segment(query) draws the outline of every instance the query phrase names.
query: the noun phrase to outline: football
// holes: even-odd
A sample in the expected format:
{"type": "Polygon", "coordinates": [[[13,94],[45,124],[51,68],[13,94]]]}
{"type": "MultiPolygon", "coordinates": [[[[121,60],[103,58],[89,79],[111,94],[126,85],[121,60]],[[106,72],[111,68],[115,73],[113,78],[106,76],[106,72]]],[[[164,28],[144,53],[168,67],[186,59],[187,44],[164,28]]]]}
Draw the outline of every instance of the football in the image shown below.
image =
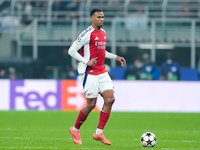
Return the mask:
{"type": "Polygon", "coordinates": [[[141,137],[141,144],[145,147],[154,147],[156,145],[156,141],[157,141],[156,137],[153,133],[149,132],[144,133],[141,137]]]}

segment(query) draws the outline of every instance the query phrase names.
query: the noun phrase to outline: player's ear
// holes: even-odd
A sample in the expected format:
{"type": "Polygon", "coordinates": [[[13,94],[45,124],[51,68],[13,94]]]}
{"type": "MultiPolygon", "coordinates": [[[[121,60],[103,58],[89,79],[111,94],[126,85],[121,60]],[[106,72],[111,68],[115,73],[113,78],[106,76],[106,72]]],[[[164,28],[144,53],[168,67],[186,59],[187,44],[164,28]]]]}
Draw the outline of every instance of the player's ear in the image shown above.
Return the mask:
{"type": "Polygon", "coordinates": [[[91,17],[91,20],[94,20],[93,14],[91,17]]]}

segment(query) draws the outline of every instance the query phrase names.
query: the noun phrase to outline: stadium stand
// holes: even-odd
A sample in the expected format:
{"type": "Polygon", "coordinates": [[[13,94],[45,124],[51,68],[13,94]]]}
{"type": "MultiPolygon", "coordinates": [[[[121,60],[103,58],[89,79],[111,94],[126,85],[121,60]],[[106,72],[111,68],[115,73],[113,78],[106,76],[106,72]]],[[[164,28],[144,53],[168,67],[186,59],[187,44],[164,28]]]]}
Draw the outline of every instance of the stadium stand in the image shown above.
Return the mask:
{"type": "MultiPolygon", "coordinates": [[[[56,59],[48,58],[46,50],[53,51],[49,46],[53,46],[60,51],[65,47],[70,46],[72,42],[84,28],[90,24],[89,15],[89,11],[93,8],[97,7],[103,9],[106,17],[104,27],[107,32],[107,43],[108,51],[112,51],[124,46],[129,47],[129,51],[133,49],[139,53],[144,49],[148,49],[152,53],[151,58],[158,66],[161,64],[158,59],[163,56],[156,52],[163,49],[168,50],[174,49],[176,55],[176,59],[180,60],[180,66],[185,67],[192,67],[192,69],[196,67],[196,56],[200,52],[199,48],[200,44],[200,19],[200,0],[100,0],[102,1],[96,0],[0,0],[0,39],[5,41],[7,31],[13,32],[13,35],[10,40],[13,43],[15,51],[13,53],[10,49],[10,56],[24,57],[25,56],[39,59],[43,59],[48,67],[45,68],[52,68],[52,72],[56,72],[60,68],[51,66],[56,66],[56,59]],[[177,56],[182,53],[187,56],[186,63],[177,56]],[[37,53],[33,51],[37,49],[37,53]]],[[[109,62],[112,67],[116,67],[116,64],[109,62]]],[[[51,53],[54,57],[56,51],[51,53]]],[[[3,52],[7,51],[5,46],[3,52]]],[[[158,75],[156,77],[158,80],[158,75]]]]}

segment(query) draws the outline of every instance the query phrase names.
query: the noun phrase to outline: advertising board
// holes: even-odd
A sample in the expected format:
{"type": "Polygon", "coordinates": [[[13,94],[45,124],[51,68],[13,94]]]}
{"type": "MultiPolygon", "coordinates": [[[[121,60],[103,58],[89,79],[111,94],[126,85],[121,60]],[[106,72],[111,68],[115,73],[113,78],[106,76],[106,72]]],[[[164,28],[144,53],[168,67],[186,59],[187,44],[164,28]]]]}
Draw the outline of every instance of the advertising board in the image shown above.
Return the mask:
{"type": "MultiPolygon", "coordinates": [[[[112,108],[113,111],[120,111],[143,112],[200,112],[200,100],[199,96],[200,82],[184,82],[150,81],[114,81],[115,91],[115,102],[112,108]]],[[[83,90],[81,81],[71,80],[5,80],[0,80],[0,110],[52,110],[73,111],[80,110],[86,103],[86,99],[83,95],[83,90]]],[[[99,94],[97,104],[94,110],[101,110],[103,103],[103,99],[99,94]]]]}

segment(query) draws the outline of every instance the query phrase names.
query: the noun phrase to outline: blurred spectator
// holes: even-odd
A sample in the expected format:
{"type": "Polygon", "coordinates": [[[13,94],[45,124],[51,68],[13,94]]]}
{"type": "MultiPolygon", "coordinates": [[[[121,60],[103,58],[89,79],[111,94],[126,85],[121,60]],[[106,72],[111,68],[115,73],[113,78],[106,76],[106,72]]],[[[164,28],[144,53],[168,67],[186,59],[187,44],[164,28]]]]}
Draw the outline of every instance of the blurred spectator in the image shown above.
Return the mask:
{"type": "Polygon", "coordinates": [[[34,60],[30,63],[32,64],[26,66],[28,67],[31,69],[29,69],[31,77],[31,78],[36,79],[43,79],[47,78],[47,76],[45,70],[45,66],[46,66],[43,60],[37,59],[34,60]],[[30,68],[30,65],[33,66],[30,68]],[[32,69],[32,73],[31,71],[32,69]]]}
{"type": "Polygon", "coordinates": [[[0,71],[0,79],[5,79],[6,77],[6,70],[3,68],[1,68],[0,71]]]}
{"type": "Polygon", "coordinates": [[[141,70],[140,78],[143,80],[153,80],[153,76],[155,71],[155,65],[152,61],[151,63],[150,56],[148,53],[144,53],[142,57],[144,65],[143,66],[141,70]]]}
{"type": "MultiPolygon", "coordinates": [[[[39,17],[40,20],[45,20],[47,17],[46,13],[41,13],[39,17]]],[[[56,16],[56,19],[54,19],[54,16],[52,20],[56,20],[57,18],[56,16]]]]}
{"type": "Polygon", "coordinates": [[[38,1],[34,3],[34,7],[38,8],[42,7],[42,2],[38,1]]]}
{"type": "Polygon", "coordinates": [[[30,2],[25,2],[24,7],[24,11],[26,15],[31,15],[32,13],[32,6],[30,2]]]}
{"type": "Polygon", "coordinates": [[[21,24],[23,25],[26,25],[30,23],[32,19],[32,6],[30,2],[23,2],[22,5],[23,8],[21,9],[25,12],[22,14],[21,24]]]}
{"type": "Polygon", "coordinates": [[[61,8],[61,4],[59,0],[55,0],[52,6],[52,10],[55,11],[59,11],[61,8]]]}
{"type": "Polygon", "coordinates": [[[166,61],[162,63],[161,72],[161,80],[179,80],[180,76],[179,66],[178,63],[173,61],[172,54],[170,53],[168,53],[166,57],[166,61]]]}
{"type": "Polygon", "coordinates": [[[48,8],[48,2],[46,0],[45,2],[41,2],[43,3],[41,4],[43,8],[48,8]]]}
{"type": "Polygon", "coordinates": [[[189,6],[189,2],[184,2],[180,5],[182,5],[180,9],[180,16],[185,17],[190,17],[190,11],[189,6]]]}
{"type": "Polygon", "coordinates": [[[199,74],[199,79],[200,77],[200,52],[197,58],[197,66],[199,74]]]}
{"type": "Polygon", "coordinates": [[[114,77],[111,73],[111,69],[109,65],[108,64],[104,64],[104,65],[106,69],[106,70],[110,76],[112,80],[113,78],[114,80],[114,77]]]}
{"type": "Polygon", "coordinates": [[[7,30],[8,31],[9,30],[18,28],[20,26],[20,22],[18,17],[4,15],[4,17],[3,15],[0,19],[0,22],[2,30],[7,30]]]}
{"type": "Polygon", "coordinates": [[[73,1],[69,2],[71,1],[67,2],[67,10],[76,11],[78,11],[80,8],[80,6],[79,2],[73,1]]]}
{"type": "Polygon", "coordinates": [[[32,14],[32,4],[31,6],[30,2],[26,2],[24,8],[24,12],[28,17],[29,18],[32,14]]]}
{"type": "Polygon", "coordinates": [[[10,57],[6,58],[6,56],[4,59],[0,58],[0,66],[3,66],[1,67],[0,68],[4,69],[6,73],[5,72],[4,79],[5,77],[8,79],[42,79],[46,78],[45,65],[43,61],[38,59],[34,59],[27,57],[23,57],[23,59],[18,58],[14,57],[10,57]],[[17,73],[16,71],[17,69],[17,73]]]}
{"type": "Polygon", "coordinates": [[[69,1],[68,3],[67,1],[67,10],[72,11],[69,13],[69,17],[72,18],[78,17],[79,9],[80,11],[80,2],[73,1],[69,1]]]}
{"type": "Polygon", "coordinates": [[[0,12],[1,11],[9,7],[10,7],[11,3],[11,0],[6,0],[1,4],[0,8],[0,12]]]}
{"type": "Polygon", "coordinates": [[[116,5],[120,2],[117,0],[110,0],[108,1],[108,5],[114,6],[112,5],[116,5]]]}
{"type": "Polygon", "coordinates": [[[143,63],[140,58],[136,58],[133,62],[133,63],[128,65],[125,73],[125,79],[128,80],[140,80],[140,78],[141,68],[143,67],[143,63]]]}
{"type": "MultiPolygon", "coordinates": [[[[45,20],[46,19],[48,14],[46,14],[48,13],[44,11],[44,12],[40,14],[39,18],[42,20],[45,20]]],[[[41,5],[42,8],[47,10],[48,8],[48,2],[42,2],[41,5]]]]}
{"type": "MultiPolygon", "coordinates": [[[[125,58],[127,63],[128,64],[133,62],[133,57],[131,57],[131,54],[129,52],[127,47],[121,47],[118,52],[117,55],[118,55],[125,58]]],[[[118,64],[120,64],[119,62],[118,64]]]]}
{"type": "Polygon", "coordinates": [[[126,20],[125,26],[128,31],[130,30],[137,29],[135,30],[140,29],[147,29],[148,27],[148,16],[147,18],[146,14],[144,14],[140,12],[140,13],[135,14],[131,14],[127,15],[126,20]]]}
{"type": "Polygon", "coordinates": [[[72,68],[68,73],[67,79],[77,79],[78,73],[78,72],[73,70],[72,68]]]}
{"type": "Polygon", "coordinates": [[[79,9],[80,11],[80,6],[79,2],[73,1],[65,1],[67,2],[63,1],[55,0],[52,6],[52,11],[54,11],[53,18],[55,20],[59,19],[60,18],[70,19],[76,17],[77,17],[78,13],[79,9]],[[54,13],[58,11],[68,11],[68,13],[67,13],[55,14],[57,13],[54,13]]]}
{"type": "Polygon", "coordinates": [[[17,14],[21,14],[22,8],[23,10],[23,7],[22,2],[18,1],[16,1],[15,5],[15,9],[16,11],[20,11],[20,13],[17,14]]]}
{"type": "Polygon", "coordinates": [[[198,16],[200,19],[200,0],[198,0],[198,16]]]}
{"type": "Polygon", "coordinates": [[[16,76],[16,71],[14,67],[9,67],[8,70],[8,78],[11,80],[13,80],[17,79],[16,76]]]}

